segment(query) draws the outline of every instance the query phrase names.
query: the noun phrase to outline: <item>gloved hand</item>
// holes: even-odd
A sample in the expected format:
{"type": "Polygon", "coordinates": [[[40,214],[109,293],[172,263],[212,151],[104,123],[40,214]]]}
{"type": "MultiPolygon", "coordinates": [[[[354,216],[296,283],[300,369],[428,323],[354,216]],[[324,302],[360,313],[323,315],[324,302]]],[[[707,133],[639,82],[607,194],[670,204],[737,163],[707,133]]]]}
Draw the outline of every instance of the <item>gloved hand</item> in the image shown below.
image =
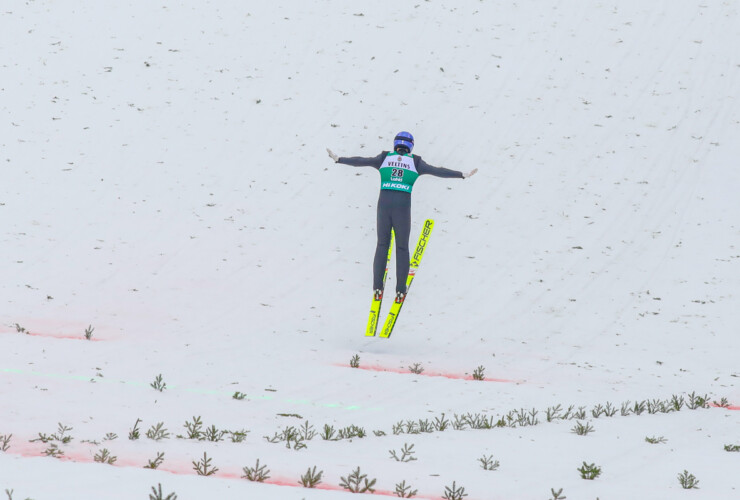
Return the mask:
{"type": "Polygon", "coordinates": [[[463,173],[463,178],[467,178],[473,176],[476,172],[477,174],[478,169],[476,168],[471,171],[466,173],[463,173]]]}
{"type": "Polygon", "coordinates": [[[333,152],[328,148],[326,148],[327,151],[330,158],[336,163],[338,162],[339,157],[333,152]]]}

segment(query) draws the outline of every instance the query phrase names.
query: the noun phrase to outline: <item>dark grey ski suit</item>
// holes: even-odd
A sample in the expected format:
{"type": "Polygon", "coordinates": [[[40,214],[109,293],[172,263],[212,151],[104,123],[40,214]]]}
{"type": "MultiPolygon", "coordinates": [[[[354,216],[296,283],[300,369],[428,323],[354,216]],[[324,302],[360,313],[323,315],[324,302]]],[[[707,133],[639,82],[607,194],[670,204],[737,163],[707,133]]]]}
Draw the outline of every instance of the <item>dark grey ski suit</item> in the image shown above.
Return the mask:
{"type": "MultiPolygon", "coordinates": [[[[411,220],[411,193],[388,189],[381,189],[378,201],[377,212],[377,243],[373,266],[373,289],[384,289],[383,278],[391,236],[391,229],[395,231],[396,251],[396,292],[406,293],[406,279],[408,274],[410,254],[409,249],[409,243],[411,220]]],[[[464,178],[462,172],[430,165],[417,155],[411,155],[414,161],[414,165],[419,175],[430,175],[446,178],[464,178]]],[[[379,170],[389,152],[385,151],[374,157],[340,157],[337,162],[356,167],[368,166],[379,170]]]]}

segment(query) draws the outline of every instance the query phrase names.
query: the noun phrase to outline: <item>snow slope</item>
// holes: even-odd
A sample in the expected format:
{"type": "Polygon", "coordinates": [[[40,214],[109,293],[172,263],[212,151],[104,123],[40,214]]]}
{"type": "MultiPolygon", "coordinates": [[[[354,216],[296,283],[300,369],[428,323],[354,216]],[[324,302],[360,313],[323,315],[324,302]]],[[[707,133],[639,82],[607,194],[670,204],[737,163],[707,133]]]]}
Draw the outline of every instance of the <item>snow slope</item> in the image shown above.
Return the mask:
{"type": "Polygon", "coordinates": [[[0,31],[0,436],[13,435],[0,458],[0,489],[14,489],[15,499],[143,499],[158,482],[181,500],[208,498],[351,498],[338,484],[358,466],[388,496],[403,479],[418,490],[418,497],[438,499],[454,481],[473,499],[551,499],[551,487],[570,498],[740,498],[740,454],[723,451],[724,444],[740,445],[739,335],[740,244],[739,157],[740,20],[736,2],[706,1],[538,2],[434,1],[349,3],[335,0],[256,2],[66,2],[8,0],[0,11],[0,31]],[[466,181],[422,178],[414,189],[413,233],[427,216],[436,219],[434,234],[395,333],[389,340],[362,337],[370,296],[378,181],[373,171],[333,164],[324,151],[371,156],[389,147],[399,129],[414,132],[417,152],[433,165],[481,172],[466,181]],[[394,435],[394,424],[472,413],[498,420],[513,411],[538,410],[539,425],[394,435]],[[595,405],[687,397],[691,392],[729,401],[731,408],[593,418],[595,405]],[[301,451],[262,438],[302,424],[363,427],[368,437],[337,441],[310,440],[301,451]],[[176,439],[194,415],[219,429],[250,431],[244,443],[176,439]],[[546,421],[545,410],[557,405],[583,407],[595,432],[583,437],[571,432],[577,420],[546,421]],[[73,429],[61,460],[44,456],[50,445],[29,440],[56,432],[60,424],[73,429]],[[324,471],[322,490],[303,489],[296,480],[311,466],[324,471]],[[239,478],[258,459],[272,471],[267,485],[239,478]],[[212,477],[197,477],[191,465],[206,453],[220,470],[212,477]],[[697,476],[700,490],[684,491],[675,477],[686,469],[697,476]],[[585,462],[602,466],[602,476],[586,482],[575,469],[585,462]],[[401,464],[388,456],[413,443],[417,460],[401,464]],[[143,434],[162,421],[171,438],[155,442],[143,434]],[[92,460],[103,447],[119,458],[113,467],[92,460]],[[501,463],[497,471],[484,471],[478,459],[488,455],[501,463]],[[141,467],[163,451],[165,461],[157,472],[141,467]],[[136,420],[141,418],[141,440],[126,439],[136,420]],[[168,387],[161,393],[148,386],[160,373],[168,387]],[[486,382],[467,380],[478,366],[485,367],[486,382]],[[408,371],[416,362],[426,370],[419,376],[408,371]],[[94,327],[92,342],[82,339],[86,327],[94,327]],[[650,436],[666,438],[665,444],[647,444],[650,436]],[[361,369],[347,366],[357,353],[361,369]]]}

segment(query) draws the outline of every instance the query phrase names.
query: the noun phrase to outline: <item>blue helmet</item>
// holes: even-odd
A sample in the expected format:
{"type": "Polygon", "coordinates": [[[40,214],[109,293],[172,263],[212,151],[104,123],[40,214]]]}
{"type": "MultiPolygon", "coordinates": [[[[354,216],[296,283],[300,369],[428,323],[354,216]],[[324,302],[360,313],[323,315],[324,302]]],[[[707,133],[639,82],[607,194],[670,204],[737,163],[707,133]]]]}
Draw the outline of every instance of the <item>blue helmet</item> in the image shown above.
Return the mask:
{"type": "Polygon", "coordinates": [[[410,154],[413,149],[414,145],[414,139],[411,133],[405,131],[401,131],[395,136],[394,143],[394,150],[397,150],[399,148],[406,148],[410,154]]]}

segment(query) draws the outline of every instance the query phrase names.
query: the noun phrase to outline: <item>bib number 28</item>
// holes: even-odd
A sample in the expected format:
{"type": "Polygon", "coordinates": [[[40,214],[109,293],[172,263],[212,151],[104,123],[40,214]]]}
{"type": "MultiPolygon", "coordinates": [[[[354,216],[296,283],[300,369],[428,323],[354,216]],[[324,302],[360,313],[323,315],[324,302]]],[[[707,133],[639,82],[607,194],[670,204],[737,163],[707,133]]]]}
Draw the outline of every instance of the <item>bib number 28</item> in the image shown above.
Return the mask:
{"type": "Polygon", "coordinates": [[[404,171],[403,169],[398,169],[394,168],[392,171],[392,176],[395,177],[403,177],[404,171]]]}

